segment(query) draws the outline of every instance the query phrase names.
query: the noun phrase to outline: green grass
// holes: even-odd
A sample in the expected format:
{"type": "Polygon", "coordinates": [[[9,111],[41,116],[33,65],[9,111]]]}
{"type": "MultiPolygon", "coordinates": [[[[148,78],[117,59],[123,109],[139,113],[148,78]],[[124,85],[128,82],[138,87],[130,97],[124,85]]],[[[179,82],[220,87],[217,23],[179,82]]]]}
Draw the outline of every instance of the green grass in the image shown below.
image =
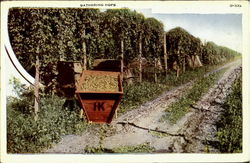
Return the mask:
{"type": "Polygon", "coordinates": [[[175,73],[170,71],[166,79],[164,75],[159,75],[159,82],[157,83],[144,81],[141,83],[135,83],[132,85],[128,85],[124,84],[124,95],[118,110],[118,115],[120,115],[137,108],[138,107],[144,103],[148,101],[150,101],[156,98],[161,94],[166,91],[170,90],[172,88],[179,86],[195,79],[201,78],[202,77],[207,73],[221,66],[222,65],[215,65],[211,66],[205,66],[198,68],[194,69],[190,69],[183,73],[177,78],[175,73]]]}
{"type": "Polygon", "coordinates": [[[123,146],[111,149],[106,149],[99,146],[100,147],[92,147],[86,146],[84,150],[86,154],[87,153],[151,153],[156,149],[152,147],[151,148],[150,143],[145,142],[147,143],[145,143],[133,146],[123,146]]]}
{"type": "Polygon", "coordinates": [[[232,87],[232,91],[228,96],[223,106],[224,110],[224,112],[222,115],[221,119],[217,125],[218,130],[217,134],[217,138],[219,142],[218,146],[217,146],[219,150],[223,153],[238,153],[242,152],[242,75],[239,76],[239,77],[234,83],[232,87]]]}
{"type": "Polygon", "coordinates": [[[133,146],[124,146],[113,149],[115,153],[152,153],[155,149],[152,147],[151,147],[149,143],[144,143],[139,145],[133,146]]]}
{"type": "Polygon", "coordinates": [[[166,112],[161,119],[161,121],[167,121],[173,124],[175,123],[189,111],[190,111],[191,105],[198,101],[203,94],[207,92],[210,87],[214,85],[215,81],[217,81],[220,76],[227,70],[225,69],[223,69],[218,72],[211,74],[210,75],[205,77],[201,77],[195,82],[193,86],[188,92],[185,96],[183,96],[175,103],[170,106],[171,107],[166,108],[166,112]]]}
{"type": "Polygon", "coordinates": [[[155,137],[162,138],[170,135],[168,134],[159,132],[153,131],[148,132],[153,136],[155,137]]]}
{"type": "Polygon", "coordinates": [[[29,107],[33,106],[32,101],[28,101],[24,98],[11,98],[7,105],[7,153],[35,153],[40,152],[45,149],[51,147],[52,143],[58,143],[62,136],[68,134],[76,134],[81,132],[87,128],[87,124],[79,118],[78,111],[71,111],[62,108],[64,100],[56,96],[41,98],[41,106],[38,120],[34,121],[32,114],[27,111],[29,107]]]}
{"type": "Polygon", "coordinates": [[[124,88],[124,94],[123,98],[119,107],[118,114],[120,115],[131,110],[135,109],[142,104],[155,98],[165,90],[169,90],[169,86],[159,83],[143,82],[141,83],[136,83],[132,85],[125,85],[124,88]]]}

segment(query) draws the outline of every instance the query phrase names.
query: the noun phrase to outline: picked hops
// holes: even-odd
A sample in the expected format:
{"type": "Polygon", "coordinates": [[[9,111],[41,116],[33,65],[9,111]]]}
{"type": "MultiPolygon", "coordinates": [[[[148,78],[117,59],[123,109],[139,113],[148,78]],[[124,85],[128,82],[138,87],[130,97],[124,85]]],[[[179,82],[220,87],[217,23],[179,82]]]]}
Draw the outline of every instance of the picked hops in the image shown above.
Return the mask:
{"type": "Polygon", "coordinates": [[[83,82],[81,86],[81,90],[83,91],[90,92],[117,92],[119,91],[118,82],[118,78],[113,76],[103,75],[86,75],[83,82]]]}

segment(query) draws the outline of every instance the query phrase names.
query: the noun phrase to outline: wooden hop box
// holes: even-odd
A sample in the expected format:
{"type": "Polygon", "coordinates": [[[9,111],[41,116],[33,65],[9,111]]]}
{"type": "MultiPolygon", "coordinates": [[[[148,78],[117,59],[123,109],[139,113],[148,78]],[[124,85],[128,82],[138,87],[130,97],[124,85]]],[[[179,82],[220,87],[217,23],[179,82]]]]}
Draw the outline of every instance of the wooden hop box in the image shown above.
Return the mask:
{"type": "Polygon", "coordinates": [[[82,74],[78,83],[77,84],[76,94],[79,101],[89,122],[104,123],[111,123],[116,110],[121,100],[123,95],[123,91],[121,79],[120,72],[99,71],[89,70],[85,70],[82,74]]]}

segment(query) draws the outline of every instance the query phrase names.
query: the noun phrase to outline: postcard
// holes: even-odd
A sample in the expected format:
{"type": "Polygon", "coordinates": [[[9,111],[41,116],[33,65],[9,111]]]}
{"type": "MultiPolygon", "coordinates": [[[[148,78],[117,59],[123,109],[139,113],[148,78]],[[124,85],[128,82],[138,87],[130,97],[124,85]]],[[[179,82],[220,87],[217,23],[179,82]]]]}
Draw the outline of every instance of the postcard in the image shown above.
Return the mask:
{"type": "Polygon", "coordinates": [[[249,109],[250,104],[249,83],[250,78],[249,33],[250,24],[249,15],[250,6],[248,1],[2,1],[1,7],[1,162],[82,162],[246,162],[250,160],[249,141],[249,109]]]}

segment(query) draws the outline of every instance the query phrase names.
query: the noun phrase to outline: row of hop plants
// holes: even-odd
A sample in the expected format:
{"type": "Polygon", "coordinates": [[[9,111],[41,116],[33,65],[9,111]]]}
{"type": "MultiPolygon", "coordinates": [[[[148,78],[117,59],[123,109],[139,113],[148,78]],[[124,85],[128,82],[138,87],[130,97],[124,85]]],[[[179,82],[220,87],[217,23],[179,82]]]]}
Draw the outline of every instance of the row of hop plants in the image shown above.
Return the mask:
{"type": "Polygon", "coordinates": [[[166,33],[166,41],[169,61],[168,64],[172,66],[175,61],[180,68],[180,69],[184,71],[184,73],[187,66],[188,68],[188,60],[197,56],[198,56],[200,60],[203,65],[214,65],[222,63],[232,59],[236,56],[241,55],[240,53],[229,48],[217,45],[211,41],[203,43],[200,39],[194,36],[189,33],[184,29],[180,27],[179,27],[172,29],[166,33]]]}
{"type": "Polygon", "coordinates": [[[40,69],[41,81],[47,85],[55,78],[57,73],[56,66],[56,62],[62,60],[83,62],[83,68],[91,68],[93,60],[98,58],[111,59],[123,59],[125,66],[137,58],[144,58],[153,65],[157,58],[167,67],[165,70],[172,70],[174,62],[185,71],[187,64],[187,58],[195,55],[199,56],[203,64],[217,64],[225,60],[233,57],[237,52],[210,42],[203,44],[200,39],[195,37],[180,27],[175,28],[167,32],[164,31],[164,26],[162,22],[154,18],[147,18],[142,14],[126,8],[122,9],[109,9],[103,12],[98,9],[86,9],[66,8],[62,9],[52,8],[13,8],[9,10],[8,27],[11,44],[18,59],[23,66],[30,74],[35,75],[35,66],[36,56],[39,57],[41,67],[40,69]],[[164,53],[164,45],[166,48],[166,53],[164,53]],[[166,36],[166,40],[164,43],[164,36],[166,36]]]}
{"type": "Polygon", "coordinates": [[[50,65],[56,65],[55,63],[61,60],[74,61],[78,61],[82,62],[84,68],[91,67],[92,61],[97,58],[112,59],[121,59],[121,52],[124,56],[123,59],[124,63],[129,63],[134,59],[138,57],[139,43],[145,48],[140,48],[145,58],[150,59],[160,55],[162,47],[163,34],[164,32],[162,23],[154,18],[145,18],[143,14],[127,9],[114,10],[110,9],[102,12],[98,9],[77,9],[67,8],[63,9],[47,8],[12,8],[9,13],[8,26],[11,44],[18,59],[26,70],[34,76],[35,74],[35,62],[38,56],[41,64],[40,73],[42,81],[47,85],[55,78],[57,72],[56,67],[50,65]],[[48,78],[51,80],[46,80],[48,78]]]}

